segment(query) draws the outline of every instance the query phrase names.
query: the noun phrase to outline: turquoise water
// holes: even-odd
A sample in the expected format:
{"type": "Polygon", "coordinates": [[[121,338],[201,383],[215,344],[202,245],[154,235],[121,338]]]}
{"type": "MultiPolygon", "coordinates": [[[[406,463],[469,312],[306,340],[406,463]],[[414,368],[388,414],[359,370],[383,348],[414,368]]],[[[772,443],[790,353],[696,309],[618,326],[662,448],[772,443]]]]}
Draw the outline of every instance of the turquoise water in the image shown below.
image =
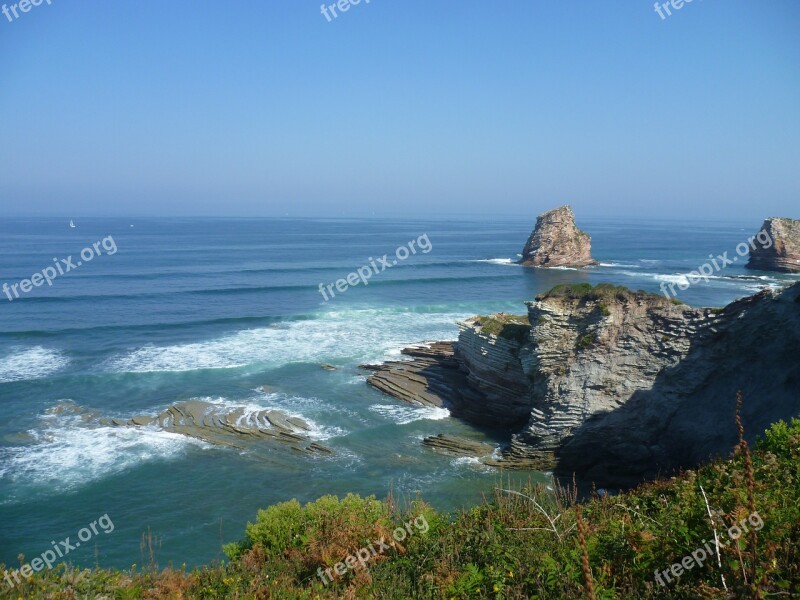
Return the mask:
{"type": "MultiPolygon", "coordinates": [[[[651,291],[708,261],[708,254],[730,253],[758,229],[759,223],[639,223],[610,220],[582,220],[579,224],[593,236],[593,248],[601,266],[578,270],[529,270],[513,265],[535,219],[439,221],[174,219],[164,220],[76,219],[75,229],[62,219],[17,219],[0,222],[0,283],[13,284],[111,235],[117,252],[100,249],[91,260],[12,301],[0,295],[0,550],[0,562],[15,563],[20,552],[31,558],[107,513],[115,526],[113,533],[101,534],[68,556],[77,564],[126,567],[141,562],[140,539],[148,528],[161,539],[158,562],[195,565],[221,558],[220,544],[239,538],[258,508],[292,498],[307,501],[329,493],[420,495],[444,510],[479,502],[498,480],[498,473],[469,461],[442,457],[420,446],[422,437],[442,432],[487,437],[499,446],[505,439],[501,432],[483,432],[450,418],[445,410],[413,408],[369,388],[358,365],[398,357],[401,347],[423,340],[456,339],[456,321],[477,313],[525,311],[523,302],[559,283],[606,281],[651,291]],[[332,458],[305,458],[281,452],[242,451],[216,447],[161,431],[87,426],[79,415],[53,409],[66,403],[110,418],[159,413],[173,402],[196,398],[253,409],[279,408],[310,421],[315,439],[337,450],[332,458]],[[425,234],[431,251],[419,252],[326,302],[317,287],[346,277],[351,272],[425,234]],[[336,365],[336,372],[320,369],[322,362],[336,365]]],[[[691,304],[722,305],[735,298],[797,278],[744,271],[742,258],[709,281],[679,292],[680,299],[691,304]]],[[[537,473],[511,473],[513,479],[543,478],[537,473]]]]}

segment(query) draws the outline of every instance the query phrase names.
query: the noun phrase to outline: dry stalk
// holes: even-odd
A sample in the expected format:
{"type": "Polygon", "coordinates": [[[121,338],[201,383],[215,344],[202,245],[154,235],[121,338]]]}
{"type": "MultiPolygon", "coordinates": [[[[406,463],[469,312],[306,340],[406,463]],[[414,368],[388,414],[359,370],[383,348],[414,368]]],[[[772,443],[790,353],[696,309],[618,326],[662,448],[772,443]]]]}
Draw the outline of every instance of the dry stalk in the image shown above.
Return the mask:
{"type": "Polygon", "coordinates": [[[577,527],[579,543],[581,548],[582,556],[582,568],[585,581],[585,587],[588,600],[596,600],[589,560],[586,542],[586,523],[583,521],[580,504],[576,508],[577,527]]]}
{"type": "MultiPolygon", "coordinates": [[[[748,497],[748,509],[751,515],[756,514],[755,497],[755,483],[752,459],[748,443],[745,438],[745,434],[741,414],[743,403],[743,395],[740,389],[736,396],[736,422],[739,439],[739,448],[743,456],[746,478],[748,497]]],[[[748,548],[751,561],[751,572],[750,581],[753,587],[753,598],[757,599],[761,597],[760,592],[756,584],[757,570],[757,530],[753,527],[749,527],[749,533],[748,548]]]]}

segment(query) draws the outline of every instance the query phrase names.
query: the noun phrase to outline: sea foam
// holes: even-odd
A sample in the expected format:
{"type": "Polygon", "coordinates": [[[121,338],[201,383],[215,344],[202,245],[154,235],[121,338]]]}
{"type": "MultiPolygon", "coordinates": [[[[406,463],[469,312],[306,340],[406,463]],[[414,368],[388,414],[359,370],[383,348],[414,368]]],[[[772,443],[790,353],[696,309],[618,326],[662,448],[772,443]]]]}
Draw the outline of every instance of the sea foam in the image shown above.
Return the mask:
{"type": "Polygon", "coordinates": [[[511,258],[493,258],[489,259],[480,259],[473,261],[475,262],[496,264],[500,265],[504,265],[519,266],[515,260],[511,258]]]}
{"type": "Polygon", "coordinates": [[[70,363],[69,358],[59,351],[38,346],[24,348],[12,348],[10,353],[0,358],[0,383],[38,379],[46,377],[60,371],[70,363]]]}
{"type": "Polygon", "coordinates": [[[180,372],[204,369],[228,369],[255,365],[275,368],[286,364],[302,362],[357,363],[381,361],[389,357],[392,350],[415,343],[422,339],[454,339],[457,334],[456,321],[469,317],[469,313],[427,313],[395,310],[363,309],[357,310],[325,312],[314,319],[290,321],[271,327],[243,330],[214,339],[198,342],[165,346],[144,346],[108,359],[100,367],[103,371],[140,373],[147,372],[180,372]]]}
{"type": "Polygon", "coordinates": [[[433,407],[420,407],[393,405],[374,405],[369,407],[369,410],[378,414],[398,424],[403,425],[422,420],[441,420],[449,417],[450,413],[448,409],[433,407]]]}
{"type": "Polygon", "coordinates": [[[93,481],[131,469],[145,462],[156,460],[167,460],[181,455],[189,446],[210,447],[205,443],[182,435],[145,428],[111,427],[91,427],[78,415],[49,414],[42,417],[42,427],[28,432],[33,443],[0,449],[0,480],[8,480],[17,485],[47,486],[49,493],[69,492],[93,481]]]}

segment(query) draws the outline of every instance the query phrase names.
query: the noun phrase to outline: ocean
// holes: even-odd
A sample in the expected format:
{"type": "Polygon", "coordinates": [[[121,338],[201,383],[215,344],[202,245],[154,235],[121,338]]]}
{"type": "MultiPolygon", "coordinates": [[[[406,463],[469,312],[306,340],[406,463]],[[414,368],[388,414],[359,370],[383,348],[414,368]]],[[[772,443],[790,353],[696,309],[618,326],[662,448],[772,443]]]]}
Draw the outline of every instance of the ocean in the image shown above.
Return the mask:
{"type": "MultiPolygon", "coordinates": [[[[499,473],[473,461],[437,455],[421,445],[423,437],[443,432],[486,439],[499,446],[505,439],[501,432],[483,431],[449,417],[447,410],[407,406],[368,387],[362,364],[398,358],[403,347],[425,340],[456,339],[456,322],[475,314],[525,312],[524,302],[560,283],[607,282],[658,293],[662,283],[686,282],[684,275],[725,252],[738,259],[708,280],[677,291],[679,299],[691,305],[720,306],[765,287],[778,287],[799,277],[747,271],[735,248],[757,232],[760,222],[649,222],[613,219],[579,219],[579,226],[591,235],[598,266],[582,269],[527,269],[514,264],[536,219],[371,220],[345,219],[74,219],[13,219],[0,221],[0,283],[18,287],[0,297],[0,562],[16,565],[19,553],[31,559],[105,514],[114,522],[114,532],[97,536],[68,555],[73,564],[125,568],[148,559],[139,547],[144,531],[158,537],[158,564],[199,565],[222,559],[221,544],[239,539],[259,508],[294,498],[306,502],[330,493],[423,498],[442,510],[479,503],[501,479],[499,473]],[[95,417],[123,418],[157,414],[176,401],[196,399],[252,411],[275,408],[307,420],[312,438],[336,451],[332,457],[312,457],[220,447],[158,429],[99,426],[95,417]],[[336,282],[384,255],[397,264],[371,271],[370,281],[336,290],[336,282]],[[18,283],[49,267],[58,275],[25,293],[18,283]],[[423,238],[430,241],[429,250],[396,254],[396,249],[423,238]],[[324,300],[319,285],[332,284],[337,296],[324,300]]],[[[504,481],[547,480],[545,473],[504,473],[504,481]]]]}

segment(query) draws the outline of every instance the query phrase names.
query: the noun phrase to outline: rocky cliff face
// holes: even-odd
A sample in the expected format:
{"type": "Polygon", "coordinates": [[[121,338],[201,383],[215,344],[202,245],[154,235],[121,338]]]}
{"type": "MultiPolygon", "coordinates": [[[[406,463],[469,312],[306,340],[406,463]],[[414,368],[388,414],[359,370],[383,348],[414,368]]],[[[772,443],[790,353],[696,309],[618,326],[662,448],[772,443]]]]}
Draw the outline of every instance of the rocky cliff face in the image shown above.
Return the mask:
{"type": "Polygon", "coordinates": [[[800,220],[781,218],[770,218],[765,220],[756,238],[747,267],[753,269],[770,271],[791,272],[800,272],[800,220]]]}
{"type": "Polygon", "coordinates": [[[736,390],[744,391],[744,424],[750,440],[776,421],[800,415],[800,287],[799,283],[779,293],[767,290],[719,309],[693,308],[658,296],[607,285],[560,286],[528,304],[528,316],[501,315],[477,317],[461,323],[454,354],[416,366],[408,362],[381,368],[394,373],[400,394],[375,381],[373,385],[409,402],[428,403],[431,394],[458,416],[480,425],[515,431],[501,459],[484,458],[485,463],[508,468],[525,468],[577,475],[604,485],[626,485],[700,463],[716,455],[727,455],[737,442],[734,414],[736,390]]]}
{"type": "Polygon", "coordinates": [[[591,256],[591,238],[584,232],[577,228],[573,211],[570,206],[563,206],[539,215],[534,229],[523,250],[523,254],[520,264],[527,266],[554,267],[581,267],[597,263],[591,256]]]}
{"type": "Polygon", "coordinates": [[[674,304],[662,297],[615,288],[560,288],[529,304],[530,338],[518,349],[519,365],[529,382],[526,399],[531,408],[529,421],[513,438],[503,460],[506,466],[545,469],[577,474],[607,485],[623,485],[702,462],[715,455],[728,453],[737,442],[733,407],[737,389],[745,394],[745,425],[751,436],[760,433],[775,421],[800,415],[800,305],[800,283],[779,294],[766,291],[732,304],[723,310],[699,309],[674,304]]]}
{"type": "Polygon", "coordinates": [[[491,317],[476,317],[459,324],[460,331],[457,346],[457,355],[467,376],[467,385],[477,393],[460,397],[454,404],[454,415],[478,424],[499,428],[509,427],[518,428],[528,421],[531,410],[531,401],[529,391],[530,383],[519,359],[520,348],[529,335],[530,326],[525,316],[499,315],[491,317]]]}

